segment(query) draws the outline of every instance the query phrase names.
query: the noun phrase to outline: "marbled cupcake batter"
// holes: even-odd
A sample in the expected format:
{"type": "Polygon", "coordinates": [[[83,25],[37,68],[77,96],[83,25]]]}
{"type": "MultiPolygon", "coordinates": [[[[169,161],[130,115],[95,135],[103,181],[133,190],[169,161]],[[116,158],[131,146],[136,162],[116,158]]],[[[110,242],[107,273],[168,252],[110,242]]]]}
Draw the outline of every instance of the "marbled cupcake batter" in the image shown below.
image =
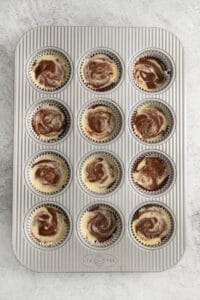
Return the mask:
{"type": "Polygon", "coordinates": [[[98,193],[105,193],[110,191],[118,179],[119,175],[119,171],[118,167],[116,163],[109,155],[103,153],[101,154],[95,154],[86,159],[86,160],[83,165],[81,177],[84,184],[90,191],[98,193]]]}
{"type": "Polygon", "coordinates": [[[142,89],[146,91],[154,91],[159,90],[164,86],[170,75],[169,74],[166,66],[162,60],[161,62],[161,59],[154,57],[142,57],[138,59],[134,65],[133,72],[134,79],[137,85],[142,89]]]}
{"type": "Polygon", "coordinates": [[[138,160],[133,169],[133,173],[132,174],[134,182],[138,185],[145,190],[150,191],[156,191],[162,188],[167,182],[169,178],[170,172],[169,166],[165,160],[159,157],[155,156],[145,156],[138,160]]]}
{"type": "Polygon", "coordinates": [[[42,140],[47,141],[54,140],[58,138],[63,132],[65,129],[67,125],[67,121],[64,114],[58,107],[47,104],[41,105],[34,114],[32,118],[32,127],[35,132],[42,140]]]}
{"type": "Polygon", "coordinates": [[[36,85],[38,87],[44,90],[51,90],[49,91],[55,90],[63,86],[68,79],[70,74],[70,68],[68,60],[66,59],[64,55],[55,52],[51,54],[47,53],[45,55],[45,53],[41,55],[36,58],[32,65],[32,68],[30,72],[30,76],[33,81],[36,85]]]}
{"type": "Polygon", "coordinates": [[[138,137],[145,141],[150,142],[156,142],[162,139],[162,138],[166,133],[169,125],[169,121],[166,115],[161,108],[153,104],[145,104],[138,108],[138,109],[133,119],[132,125],[135,133],[138,137]]]}
{"type": "Polygon", "coordinates": [[[38,208],[36,208],[31,217],[30,223],[29,226],[30,236],[40,244],[46,246],[53,246],[57,244],[65,238],[69,228],[68,229],[69,225],[67,222],[65,215],[59,210],[56,207],[45,205],[38,208]]]}
{"type": "Polygon", "coordinates": [[[94,90],[100,91],[105,89],[109,89],[114,84],[118,82],[120,78],[120,71],[115,61],[108,56],[104,54],[97,54],[91,57],[86,57],[81,68],[81,72],[83,80],[84,83],[90,88],[94,90]]]}
{"type": "Polygon", "coordinates": [[[91,210],[85,212],[81,220],[81,230],[83,237],[91,243],[95,243],[97,242],[101,243],[106,241],[110,239],[115,231],[117,227],[117,221],[112,209],[102,205],[100,205],[100,206],[91,210]]]}
{"type": "Polygon", "coordinates": [[[135,214],[133,219],[131,228],[133,233],[139,242],[140,242],[145,245],[154,246],[161,244],[163,240],[167,238],[172,230],[172,223],[171,218],[169,214],[165,209],[158,206],[151,205],[147,205],[138,210],[135,214]]]}
{"type": "Polygon", "coordinates": [[[95,141],[105,142],[110,139],[111,139],[120,125],[117,124],[117,120],[119,123],[119,115],[117,119],[117,117],[116,113],[112,109],[105,105],[101,104],[97,104],[97,105],[92,106],[85,110],[82,117],[81,122],[81,127],[84,133],[90,138],[95,141]]]}
{"type": "Polygon", "coordinates": [[[64,159],[56,155],[49,153],[51,154],[43,154],[36,159],[31,166],[29,172],[30,180],[33,187],[38,191],[42,193],[54,193],[59,191],[68,183],[69,177],[69,170],[67,164],[64,159]]]}

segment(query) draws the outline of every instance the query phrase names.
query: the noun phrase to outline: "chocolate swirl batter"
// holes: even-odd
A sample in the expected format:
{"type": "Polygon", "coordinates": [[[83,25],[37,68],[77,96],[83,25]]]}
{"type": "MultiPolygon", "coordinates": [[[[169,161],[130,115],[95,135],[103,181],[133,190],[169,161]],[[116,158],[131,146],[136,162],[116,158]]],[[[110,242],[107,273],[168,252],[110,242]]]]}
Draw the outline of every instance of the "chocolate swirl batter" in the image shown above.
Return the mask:
{"type": "Polygon", "coordinates": [[[109,209],[101,207],[99,207],[99,208],[92,211],[91,210],[91,215],[88,220],[87,227],[87,228],[91,235],[95,237],[96,238],[98,242],[103,242],[109,239],[117,228],[117,222],[114,215],[109,209]]]}
{"type": "Polygon", "coordinates": [[[38,231],[39,235],[44,236],[51,236],[56,234],[57,232],[58,221],[57,216],[57,210],[51,207],[44,207],[46,208],[38,212],[39,213],[35,215],[34,219],[34,223],[36,223],[38,228],[38,231]]]}
{"type": "Polygon", "coordinates": [[[33,64],[33,70],[35,77],[36,81],[38,81],[40,85],[43,85],[48,88],[56,88],[60,86],[65,80],[66,75],[66,71],[63,62],[57,57],[53,58],[53,55],[51,59],[45,59],[45,58],[38,61],[36,60],[33,64]]]}
{"type": "Polygon", "coordinates": [[[157,239],[161,240],[167,236],[168,235],[171,228],[171,223],[168,214],[164,210],[164,209],[154,206],[146,206],[139,210],[135,215],[133,221],[134,226],[134,230],[139,237],[147,240],[152,239],[157,239]]]}
{"type": "Polygon", "coordinates": [[[167,164],[163,159],[159,157],[147,156],[148,157],[141,158],[136,164],[133,171],[133,178],[136,183],[143,188],[150,191],[154,191],[158,190],[164,186],[167,182],[169,177],[169,170],[167,164]]]}
{"type": "Polygon", "coordinates": [[[64,130],[66,124],[64,115],[60,110],[56,108],[56,109],[48,107],[44,108],[42,108],[37,111],[33,117],[32,122],[32,126],[37,135],[42,135],[46,137],[58,137],[64,130]]]}
{"type": "Polygon", "coordinates": [[[33,164],[32,168],[36,167],[35,172],[35,178],[39,180],[42,185],[56,186],[59,182],[61,178],[62,174],[61,167],[58,161],[50,160],[46,159],[38,161],[34,164],[33,164]]]}
{"type": "Polygon", "coordinates": [[[87,59],[86,60],[83,66],[83,70],[84,80],[86,84],[87,84],[93,89],[101,90],[106,88],[112,85],[113,84],[114,68],[116,68],[116,66],[113,60],[111,60],[108,56],[104,55],[96,55],[92,57],[87,59]]]}
{"type": "Polygon", "coordinates": [[[97,139],[102,140],[107,138],[112,135],[113,132],[116,126],[116,121],[111,109],[103,105],[96,105],[94,106],[89,108],[89,109],[86,116],[87,123],[86,130],[89,135],[92,136],[97,139]]]}
{"type": "Polygon", "coordinates": [[[137,84],[142,88],[149,90],[155,90],[159,88],[164,85],[167,79],[167,70],[165,65],[160,59],[152,57],[142,57],[135,63],[133,72],[134,78],[137,84]]]}
{"type": "Polygon", "coordinates": [[[87,174],[87,178],[89,182],[93,183],[97,182],[102,185],[105,181],[106,182],[109,177],[113,179],[111,184],[108,185],[110,186],[106,186],[106,188],[110,188],[113,184],[115,179],[115,176],[113,166],[103,159],[104,158],[97,157],[92,162],[87,164],[86,170],[87,174]],[[105,166],[106,163],[106,168],[105,166]]]}
{"type": "Polygon", "coordinates": [[[166,117],[161,109],[154,105],[150,105],[148,106],[144,106],[140,111],[136,113],[136,115],[133,120],[133,126],[135,130],[136,134],[137,134],[144,140],[148,140],[164,135],[166,131],[167,127],[167,121],[166,117]]]}

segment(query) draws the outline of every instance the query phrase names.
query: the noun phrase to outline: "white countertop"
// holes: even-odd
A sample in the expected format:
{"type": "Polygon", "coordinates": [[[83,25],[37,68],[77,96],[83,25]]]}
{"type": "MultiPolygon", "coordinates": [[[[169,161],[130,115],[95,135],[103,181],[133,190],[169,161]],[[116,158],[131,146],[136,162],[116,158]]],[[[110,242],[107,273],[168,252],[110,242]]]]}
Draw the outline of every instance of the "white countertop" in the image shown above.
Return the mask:
{"type": "Polygon", "coordinates": [[[148,299],[159,300],[200,300],[200,133],[200,72],[199,68],[200,56],[200,0],[191,1],[181,0],[168,1],[156,0],[149,1],[145,0],[66,0],[0,0],[0,168],[1,172],[0,183],[0,300],[27,300],[39,299],[44,300],[81,299],[112,300],[116,299],[125,300],[131,299],[138,300],[148,299]],[[188,154],[187,162],[188,172],[186,203],[186,217],[187,237],[185,254],[179,263],[173,268],[162,273],[98,274],[40,274],[31,272],[18,263],[12,251],[11,240],[12,175],[13,127],[13,88],[14,50],[21,35],[34,26],[47,24],[56,25],[95,25],[140,26],[156,26],[165,28],[176,34],[183,43],[185,50],[187,130],[188,136],[187,150],[188,154]]]}

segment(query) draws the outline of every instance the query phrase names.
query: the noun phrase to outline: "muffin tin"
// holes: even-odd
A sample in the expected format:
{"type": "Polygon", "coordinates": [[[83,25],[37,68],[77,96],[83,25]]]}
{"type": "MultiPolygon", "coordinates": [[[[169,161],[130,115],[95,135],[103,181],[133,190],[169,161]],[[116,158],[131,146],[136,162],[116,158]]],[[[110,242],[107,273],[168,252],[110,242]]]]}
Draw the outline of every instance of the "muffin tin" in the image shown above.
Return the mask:
{"type": "Polygon", "coordinates": [[[33,29],[25,34],[18,44],[15,55],[14,147],[13,196],[13,248],[16,256],[21,263],[30,269],[41,272],[105,272],[162,271],[176,264],[184,252],[184,141],[184,93],[183,70],[183,48],[176,36],[163,29],[157,28],[89,27],[62,27],[44,26],[33,29]],[[159,246],[149,247],[138,242],[131,230],[132,221],[138,208],[151,205],[164,208],[169,214],[172,221],[172,231],[159,246]],[[69,178],[63,189],[52,194],[39,192],[32,187],[28,173],[32,160],[45,152],[64,157],[67,163],[69,178]],[[57,208],[68,221],[69,228],[67,234],[59,245],[48,247],[37,243],[31,238],[29,228],[32,212],[44,205],[57,208]],[[100,153],[108,155],[118,167],[117,185],[107,193],[93,193],[86,188],[80,176],[83,165],[87,158],[100,153]],[[112,109],[116,109],[121,123],[114,136],[105,142],[96,142],[86,136],[82,130],[80,119],[84,111],[93,104],[106,104],[112,109]],[[158,142],[145,142],[135,135],[130,125],[138,107],[146,103],[155,103],[166,111],[170,125],[164,137],[158,142]],[[161,191],[145,192],[132,181],[131,171],[134,164],[140,157],[153,155],[166,159],[170,166],[170,174],[168,182],[161,191]],[[59,53],[66,58],[68,70],[66,82],[55,89],[43,90],[34,84],[30,76],[32,63],[44,53],[59,53]],[[118,226],[110,241],[92,245],[85,240],[80,228],[80,224],[83,214],[97,207],[108,207],[116,217],[118,226]],[[133,66],[139,57],[153,56],[165,59],[170,72],[170,76],[163,88],[150,92],[142,90],[133,79],[133,66]],[[97,54],[105,55],[114,60],[119,69],[119,79],[108,88],[92,89],[83,81],[82,68],[85,58],[93,56],[97,54]],[[46,104],[54,105],[64,113],[66,120],[66,129],[56,140],[47,141],[37,136],[32,127],[32,117],[39,108],[46,104]]]}

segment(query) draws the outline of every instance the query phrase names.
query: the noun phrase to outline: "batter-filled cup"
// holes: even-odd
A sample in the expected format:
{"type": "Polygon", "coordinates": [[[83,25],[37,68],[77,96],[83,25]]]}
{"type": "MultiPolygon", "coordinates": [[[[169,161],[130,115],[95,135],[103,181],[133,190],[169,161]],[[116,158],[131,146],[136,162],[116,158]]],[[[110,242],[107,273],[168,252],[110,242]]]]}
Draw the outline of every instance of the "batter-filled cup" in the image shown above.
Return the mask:
{"type": "Polygon", "coordinates": [[[122,114],[119,108],[112,101],[104,100],[95,100],[84,106],[80,113],[79,118],[79,127],[80,131],[85,138],[89,141],[95,143],[107,143],[113,141],[120,134],[122,127],[123,119],[122,114]]]}
{"type": "Polygon", "coordinates": [[[71,177],[71,168],[68,161],[61,155],[56,152],[52,151],[45,151],[37,154],[29,161],[26,167],[25,174],[26,172],[26,180],[31,189],[40,194],[48,196],[54,195],[60,192],[65,189],[68,185],[70,181],[71,177]]]}
{"type": "Polygon", "coordinates": [[[145,247],[152,248],[156,248],[161,246],[167,243],[171,237],[174,231],[174,220],[169,210],[160,204],[154,203],[145,204],[136,210],[133,215],[130,222],[130,229],[131,235],[136,241],[136,242],[145,247]]]}
{"type": "Polygon", "coordinates": [[[69,58],[65,54],[60,51],[55,49],[50,48],[48,49],[44,49],[38,52],[31,60],[28,65],[28,75],[29,79],[33,86],[43,91],[49,92],[53,92],[60,89],[67,84],[70,79],[72,71],[72,67],[69,58]]]}
{"type": "Polygon", "coordinates": [[[160,50],[154,49],[148,49],[141,52],[131,61],[130,70],[129,72],[131,80],[135,85],[138,88],[142,91],[152,93],[159,92],[165,89],[172,81],[174,77],[175,70],[171,59],[167,54],[160,50]]]}
{"type": "Polygon", "coordinates": [[[123,171],[122,166],[119,160],[114,155],[109,152],[103,151],[98,151],[89,154],[82,160],[79,166],[78,176],[81,187],[86,191],[94,195],[103,196],[107,195],[111,193],[117,189],[120,185],[122,180],[123,171]]]}
{"type": "Polygon", "coordinates": [[[34,104],[34,106],[29,110],[27,118],[27,128],[31,136],[35,138],[38,141],[44,143],[49,143],[49,144],[57,142],[63,139],[69,132],[71,127],[72,119],[71,114],[68,108],[62,103],[60,101],[48,99],[49,100],[43,100],[38,103],[34,104]]]}
{"type": "Polygon", "coordinates": [[[158,151],[150,151],[146,150],[135,158],[133,160],[130,165],[129,173],[130,179],[132,185],[138,192],[143,194],[147,196],[153,196],[160,195],[168,190],[172,185],[175,179],[175,174],[174,165],[172,161],[164,154],[158,151]]]}
{"type": "Polygon", "coordinates": [[[25,221],[25,229],[27,236],[32,243],[43,248],[51,248],[56,247],[64,243],[69,236],[71,229],[70,219],[68,215],[65,210],[56,204],[50,203],[43,203],[45,204],[40,204],[33,208],[28,215],[25,221]]]}
{"type": "Polygon", "coordinates": [[[81,239],[85,244],[89,246],[94,248],[103,249],[108,247],[116,243],[119,239],[121,235],[122,231],[122,220],[120,215],[118,211],[113,207],[104,203],[99,203],[97,204],[89,205],[81,214],[78,220],[78,232],[81,239]]]}
{"type": "Polygon", "coordinates": [[[129,120],[129,127],[131,132],[138,140],[149,144],[153,144],[161,142],[165,140],[169,137],[173,130],[175,121],[174,122],[174,117],[172,112],[170,108],[166,104],[159,100],[145,100],[136,105],[131,113],[129,120]]]}
{"type": "Polygon", "coordinates": [[[98,92],[105,92],[110,90],[117,86],[117,84],[121,81],[122,75],[122,64],[120,58],[113,52],[109,50],[103,49],[98,49],[91,51],[85,55],[82,59],[80,63],[80,68],[79,72],[80,78],[83,84],[89,89],[98,92]]]}

